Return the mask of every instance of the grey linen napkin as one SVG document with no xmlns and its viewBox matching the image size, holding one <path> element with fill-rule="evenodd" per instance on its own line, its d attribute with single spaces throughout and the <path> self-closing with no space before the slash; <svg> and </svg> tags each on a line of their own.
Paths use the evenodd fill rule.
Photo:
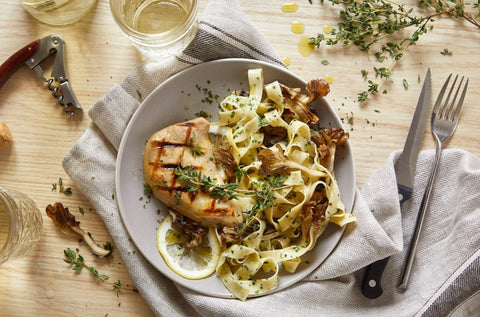
<svg viewBox="0 0 480 317">
<path fill-rule="evenodd" d="M 242 11 L 236 1 L 211 0 L 202 17 L 198 34 L 194 41 L 182 54 L 158 64 L 149 63 L 140 65 L 131 71 L 121 84 L 113 86 L 88 112 L 93 122 L 64 158 L 63 165 L 66 172 L 90 201 L 104 221 L 127 268 L 140 292 L 155 313 L 160 316 L 223 316 L 252 316 L 261 313 L 268 316 L 302 315 L 333 316 L 342 314 L 396 316 L 410 316 L 414 315 L 441 316 L 453 311 L 464 313 L 479 303 L 473 296 L 480 290 L 480 160 L 468 152 L 461 150 L 445 150 L 432 197 L 432 204 L 425 221 L 425 229 L 421 238 L 409 288 L 405 293 L 395 289 L 406 252 L 404 245 L 408 245 L 421 199 L 422 190 L 415 191 L 411 200 L 406 202 L 401 213 L 398 201 L 394 168 L 399 152 L 392 153 L 385 165 L 374 173 L 361 190 L 357 189 L 353 213 L 357 216 L 357 223 L 348 225 L 340 242 L 325 262 L 303 280 L 284 290 L 269 295 L 248 299 L 245 303 L 235 299 L 224 299 L 205 296 L 175 284 L 156 270 L 136 249 L 124 227 L 116 202 L 111 196 L 115 191 L 115 171 L 116 155 L 124 131 L 131 117 L 143 99 L 168 77 L 190 66 L 206 61 L 231 57 L 251 58 L 283 65 L 269 44 Z M 365 265 L 388 256 L 392 256 L 383 277 L 384 294 L 376 300 L 368 300 L 359 292 Z M 422 151 L 418 160 L 415 188 L 424 189 L 433 158 L 434 151 Z M 464 302 L 471 305 L 459 306 Z"/>
</svg>

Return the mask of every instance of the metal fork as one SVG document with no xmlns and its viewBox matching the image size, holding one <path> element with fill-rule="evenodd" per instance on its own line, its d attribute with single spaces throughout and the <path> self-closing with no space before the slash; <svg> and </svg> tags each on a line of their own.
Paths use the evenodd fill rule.
<svg viewBox="0 0 480 317">
<path fill-rule="evenodd" d="M 398 287 L 402 289 L 406 289 L 408 284 L 420 234 L 422 229 L 426 211 L 428 207 L 431 194 L 444 143 L 452 136 L 457 126 L 461 110 L 468 85 L 468 77 L 465 82 L 463 75 L 455 91 L 458 75 L 456 75 L 451 88 L 444 103 L 443 98 L 452 74 L 450 74 L 444 84 L 438 96 L 433 109 L 431 119 L 431 124 L 432 132 L 435 138 L 437 146 L 433 169 L 430 174 L 425 192 L 420 206 L 420 210 L 417 219 L 414 233 L 407 258 L 401 281 Z M 457 99 L 461 90 L 459 101 Z M 462 86 L 463 84 L 463 90 L 461 91 Z M 451 101 L 452 94 L 454 94 Z"/>
</svg>

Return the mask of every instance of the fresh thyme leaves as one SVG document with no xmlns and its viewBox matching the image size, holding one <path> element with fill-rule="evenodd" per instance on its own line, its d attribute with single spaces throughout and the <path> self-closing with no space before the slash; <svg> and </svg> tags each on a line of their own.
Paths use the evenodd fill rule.
<svg viewBox="0 0 480 317">
<path fill-rule="evenodd" d="M 389 65 L 385 67 L 374 68 L 377 81 L 367 80 L 368 89 L 358 94 L 358 101 L 362 102 L 366 100 L 368 96 L 377 92 L 380 85 L 391 76 L 393 68 L 405 53 L 408 48 L 418 42 L 419 38 L 433 28 L 432 24 L 437 17 L 445 16 L 455 19 L 463 19 L 480 29 L 480 23 L 479 2 L 466 3 L 462 0 L 420 0 L 416 11 L 412 8 L 406 8 L 405 4 L 400 4 L 387 0 L 329 0 L 332 6 L 341 5 L 345 8 L 340 10 L 340 21 L 329 34 L 318 33 L 316 37 L 310 37 L 310 45 L 318 47 L 323 43 L 328 46 L 340 44 L 346 46 L 352 44 L 364 51 L 372 54 L 379 63 L 389 60 Z M 408 30 L 413 30 L 409 36 L 403 36 Z M 362 77 L 367 78 L 367 72 L 362 70 Z M 441 54 L 448 55 L 448 49 Z M 308 0 L 311 5 L 312 0 Z"/>
<path fill-rule="evenodd" d="M 212 116 L 207 112 L 203 110 L 200 111 L 195 113 L 195 116 L 199 117 L 208 118 Z"/>
<path fill-rule="evenodd" d="M 63 193 L 68 195 L 73 193 L 71 188 L 69 187 L 67 188 L 66 188 L 62 191 Z"/>
<path fill-rule="evenodd" d="M 216 198 L 221 198 L 226 197 L 230 200 L 233 199 L 237 199 L 237 194 L 235 190 L 238 188 L 238 184 L 233 183 L 221 184 L 216 184 L 217 179 L 206 176 L 199 172 L 193 167 L 184 167 L 186 168 L 177 167 L 174 171 L 175 175 L 178 176 L 177 181 L 185 185 L 187 192 L 194 192 L 198 190 L 205 192 L 210 192 L 210 196 Z M 179 195 L 175 195 L 176 198 L 179 199 Z"/>
<path fill-rule="evenodd" d="M 255 222 L 255 217 L 258 213 L 262 212 L 270 207 L 274 204 L 275 199 L 275 191 L 283 188 L 283 184 L 288 177 L 284 175 L 279 175 L 277 176 L 269 176 L 261 182 L 257 184 L 255 190 L 252 194 L 257 198 L 255 203 L 251 209 L 247 213 L 247 218 L 245 224 L 240 225 L 237 231 L 238 234 L 241 235 L 251 229 Z"/>
<path fill-rule="evenodd" d="M 237 181 L 239 182 L 241 181 L 243 176 L 247 176 L 247 172 L 242 168 L 242 165 L 240 165 L 235 167 L 235 173 Z"/>
<path fill-rule="evenodd" d="M 444 50 L 440 52 L 441 53 L 439 54 L 446 55 L 450 56 L 454 53 L 452 52 L 447 48 L 444 48 Z"/>
<path fill-rule="evenodd" d="M 112 285 L 112 289 L 118 297 L 120 290 L 126 290 L 135 292 L 139 291 L 135 288 L 130 288 L 122 286 L 120 279 L 115 282 L 108 282 L 109 276 L 104 274 L 99 273 L 97 269 L 93 266 L 90 266 L 86 264 L 82 255 L 76 252 L 69 248 L 64 250 L 64 262 L 72 265 L 72 270 L 76 271 L 80 271 L 84 268 L 88 269 L 91 274 L 96 278 L 100 280 L 108 283 Z"/>
<path fill-rule="evenodd" d="M 53 183 L 51 191 L 57 191 L 57 187 L 59 191 L 59 192 L 63 193 L 67 195 L 69 195 L 73 193 L 71 187 L 67 187 L 67 188 L 64 187 L 62 178 L 59 178 L 58 183 Z M 57 185 L 58 184 L 58 187 Z"/>
<path fill-rule="evenodd" d="M 187 143 L 187 146 L 191 148 L 191 152 L 194 157 L 196 156 L 200 156 L 206 153 L 203 151 L 201 146 L 197 144 L 195 144 L 196 137 L 194 133 L 190 138 Z"/>
<path fill-rule="evenodd" d="M 109 242 L 107 241 L 103 246 L 105 250 L 109 250 L 111 252 L 106 256 L 111 256 L 113 249 L 113 245 Z"/>
<path fill-rule="evenodd" d="M 284 188 L 283 184 L 287 178 L 285 175 L 269 176 L 254 184 L 254 190 L 244 190 L 238 189 L 239 185 L 235 183 L 220 184 L 216 184 L 216 179 L 204 175 L 192 167 L 177 167 L 174 171 L 178 182 L 184 184 L 186 192 L 194 192 L 198 190 L 209 193 L 211 197 L 220 199 L 226 197 L 228 200 L 237 199 L 239 195 L 255 197 L 255 203 L 251 209 L 246 212 L 247 218 L 246 223 L 240 226 L 238 230 L 238 234 L 243 234 L 254 226 L 255 216 L 273 205 L 275 200 L 275 191 Z M 247 173 L 240 167 L 236 169 L 236 175 L 239 180 Z M 178 192 L 175 192 L 174 197 L 179 201 L 182 195 Z"/>
</svg>

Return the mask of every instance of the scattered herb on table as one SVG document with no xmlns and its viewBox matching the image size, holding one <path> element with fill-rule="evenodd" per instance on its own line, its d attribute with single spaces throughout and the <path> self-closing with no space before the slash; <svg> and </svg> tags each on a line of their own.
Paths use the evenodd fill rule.
<svg viewBox="0 0 480 317">
<path fill-rule="evenodd" d="M 97 269 L 94 266 L 90 266 L 86 264 L 82 255 L 76 252 L 69 248 L 64 250 L 65 262 L 72 265 L 72 270 L 76 271 L 80 271 L 84 268 L 88 269 L 89 271 L 94 277 L 112 285 L 112 289 L 118 297 L 120 290 L 125 290 L 129 291 L 138 292 L 137 288 L 129 288 L 122 285 L 120 279 L 115 282 L 110 282 L 108 281 L 110 277 L 107 275 L 99 273 Z"/>
<path fill-rule="evenodd" d="M 452 52 L 447 48 L 444 48 L 444 50 L 440 52 L 441 53 L 439 54 L 446 55 L 450 56 L 454 53 Z"/>
<path fill-rule="evenodd" d="M 380 85 L 392 76 L 392 70 L 405 53 L 409 47 L 416 44 L 420 37 L 433 29 L 433 23 L 437 18 L 445 16 L 454 19 L 463 19 L 480 29 L 480 15 L 478 2 L 467 3 L 462 0 L 420 0 L 416 8 L 407 8 L 406 5 L 386 0 L 327 0 L 334 6 L 341 5 L 340 14 L 340 20 L 329 34 L 318 33 L 316 37 L 310 37 L 310 45 L 318 47 L 323 43 L 328 46 L 340 44 L 346 46 L 353 44 L 361 50 L 372 54 L 379 63 L 390 60 L 389 66 L 383 67 L 374 67 L 375 81 L 367 79 L 368 89 L 358 94 L 358 101 L 363 102 L 372 94 L 377 93 Z M 367 78 L 367 73 L 362 70 L 362 76 Z M 411 35 L 402 35 L 412 29 Z M 448 50 L 444 51 L 444 55 L 448 54 Z"/>
<path fill-rule="evenodd" d="M 52 187 L 51 191 L 57 191 L 58 188 L 59 192 L 69 195 L 73 193 L 71 187 L 67 187 L 67 188 L 64 187 L 62 178 L 59 178 L 58 183 L 52 183 Z"/>
</svg>

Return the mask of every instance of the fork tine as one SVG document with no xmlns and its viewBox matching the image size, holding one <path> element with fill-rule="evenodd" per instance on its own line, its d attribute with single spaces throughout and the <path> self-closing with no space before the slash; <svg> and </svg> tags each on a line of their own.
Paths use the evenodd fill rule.
<svg viewBox="0 0 480 317">
<path fill-rule="evenodd" d="M 468 85 L 469 79 L 467 78 L 463 89 L 462 94 L 458 103 L 458 105 L 453 116 L 453 120 L 455 123 L 458 122 L 460 111 L 462 107 L 466 93 Z M 461 86 L 462 85 L 460 85 L 457 91 L 457 93 Z M 463 78 L 462 76 L 462 80 L 463 82 Z"/>
<path fill-rule="evenodd" d="M 440 91 L 435 103 L 433 110 L 433 113 L 436 115 L 434 116 L 439 116 L 438 111 L 440 107 L 443 97 L 444 94 L 448 84 L 452 75 L 451 73 L 446 80 L 441 90 Z"/>
<path fill-rule="evenodd" d="M 455 94 L 454 98 L 451 102 L 450 106 L 448 105 L 450 100 L 450 98 L 454 90 L 458 77 L 458 75 L 456 75 L 453 82 L 451 87 L 448 93 L 447 98 L 443 107 L 440 112 L 440 117 L 447 119 L 448 119 L 454 105 L 457 94 Z"/>
<path fill-rule="evenodd" d="M 462 76 L 458 85 L 457 89 L 456 89 L 454 97 L 448 110 L 445 115 L 445 119 L 453 121 L 454 117 L 454 111 L 455 103 L 459 94 L 461 88 L 464 80 L 464 76 Z M 458 75 L 457 75 L 455 79 L 454 84 L 452 87 L 452 92 L 455 85 Z"/>
</svg>

